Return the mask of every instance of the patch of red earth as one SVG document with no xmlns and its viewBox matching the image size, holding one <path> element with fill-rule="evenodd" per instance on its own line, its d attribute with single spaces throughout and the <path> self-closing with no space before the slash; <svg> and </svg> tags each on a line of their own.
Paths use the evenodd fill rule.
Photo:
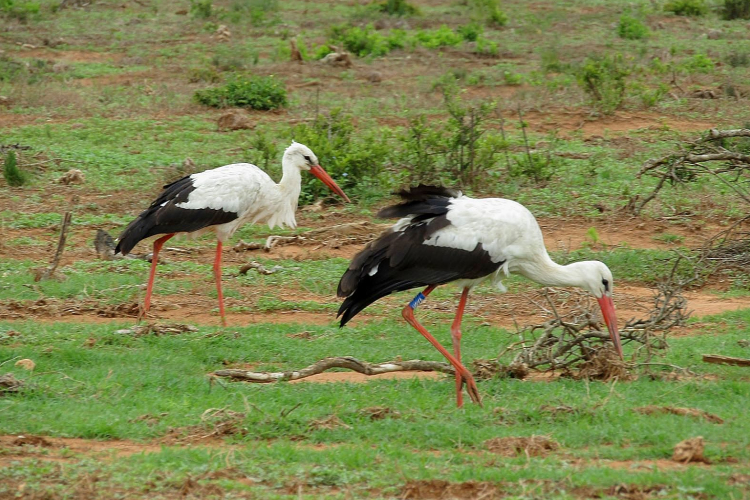
<svg viewBox="0 0 750 500">
<path fill-rule="evenodd" d="M 24 48 L 20 48 L 12 54 L 16 57 L 39 59 L 69 62 L 117 62 L 123 58 L 124 54 L 82 51 L 60 50 L 49 48 L 40 47 L 31 49 Z"/>
<path fill-rule="evenodd" d="M 592 462 L 586 462 L 584 467 L 599 466 L 610 469 L 621 470 L 651 470 L 656 469 L 660 471 L 680 471 L 695 467 L 702 468 L 710 468 L 712 465 L 699 462 L 691 462 L 687 464 L 667 459 L 648 459 L 644 460 L 596 460 Z"/>
</svg>

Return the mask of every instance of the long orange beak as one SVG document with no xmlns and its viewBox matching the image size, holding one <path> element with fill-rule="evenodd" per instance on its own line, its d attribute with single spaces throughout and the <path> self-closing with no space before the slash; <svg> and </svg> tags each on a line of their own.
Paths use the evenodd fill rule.
<svg viewBox="0 0 750 500">
<path fill-rule="evenodd" d="M 611 297 L 605 295 L 601 298 L 597 299 L 601 309 L 603 318 L 608 328 L 611 338 L 618 353 L 621 359 L 624 359 L 619 333 L 617 326 L 617 320 L 613 301 Z"/>
<path fill-rule="evenodd" d="M 315 165 L 310 169 L 310 173 L 316 177 L 324 183 L 327 187 L 340 196 L 345 199 L 346 202 L 350 202 L 350 200 L 340 187 L 339 187 L 326 171 L 319 165 Z"/>
</svg>

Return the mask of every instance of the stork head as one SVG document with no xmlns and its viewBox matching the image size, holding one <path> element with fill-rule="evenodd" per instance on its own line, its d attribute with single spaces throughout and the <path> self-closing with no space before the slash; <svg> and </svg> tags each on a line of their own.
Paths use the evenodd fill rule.
<svg viewBox="0 0 750 500">
<path fill-rule="evenodd" d="M 323 182 L 327 187 L 350 203 L 349 198 L 324 169 L 320 166 L 317 158 L 311 149 L 304 145 L 293 141 L 291 145 L 286 149 L 283 158 L 283 164 L 292 166 L 303 171 L 308 171 Z"/>
<path fill-rule="evenodd" d="M 594 295 L 598 302 L 602 311 L 602 315 L 616 349 L 621 358 L 623 358 L 622 348 L 617 323 L 615 309 L 612 297 L 613 281 L 613 277 L 609 268 L 603 263 L 599 261 L 585 261 L 572 264 L 569 266 L 577 268 L 581 281 L 580 286 Z"/>
</svg>

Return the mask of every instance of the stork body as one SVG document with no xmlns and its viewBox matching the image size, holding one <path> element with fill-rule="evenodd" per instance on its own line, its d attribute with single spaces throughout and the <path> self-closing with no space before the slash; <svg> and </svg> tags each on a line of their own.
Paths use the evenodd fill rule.
<svg viewBox="0 0 750 500">
<path fill-rule="evenodd" d="M 456 370 L 457 404 L 462 405 L 462 386 L 466 381 L 468 393 L 475 402 L 480 402 L 474 379 L 460 361 L 461 320 L 470 290 L 481 281 L 489 280 L 503 292 L 502 278 L 515 272 L 546 286 L 576 286 L 590 292 L 597 298 L 616 349 L 622 355 L 612 296 L 613 275 L 604 263 L 597 261 L 585 261 L 562 266 L 552 261 L 545 248 L 541 230 L 533 214 L 522 205 L 514 201 L 500 198 L 473 199 L 453 190 L 428 186 L 421 186 L 399 193 L 405 202 L 381 210 L 377 217 L 401 219 L 355 256 L 339 284 L 338 295 L 345 298 L 339 310 L 342 326 L 368 305 L 393 292 L 419 287 L 426 287 L 403 311 L 404 318 L 423 335 L 449 360 Z M 463 290 L 451 330 L 454 352 L 450 355 L 414 317 L 414 310 L 436 286 L 455 281 Z"/>
<path fill-rule="evenodd" d="M 142 315 L 149 310 L 158 255 L 164 243 L 176 234 L 185 233 L 196 236 L 212 230 L 216 234 L 217 241 L 214 270 L 222 324 L 226 325 L 221 286 L 221 255 L 223 243 L 229 239 L 239 227 L 246 223 L 266 222 L 270 228 L 277 226 L 296 227 L 295 213 L 301 189 L 301 171 L 308 170 L 332 190 L 349 201 L 345 194 L 319 165 L 315 154 L 303 144 L 294 143 L 285 151 L 282 162 L 283 176 L 278 184 L 257 166 L 245 163 L 233 164 L 189 175 L 165 186 L 157 199 L 133 221 L 128 225 L 119 238 L 116 250 L 126 256 L 139 241 L 154 235 L 164 235 L 154 241 L 152 261 Z"/>
</svg>

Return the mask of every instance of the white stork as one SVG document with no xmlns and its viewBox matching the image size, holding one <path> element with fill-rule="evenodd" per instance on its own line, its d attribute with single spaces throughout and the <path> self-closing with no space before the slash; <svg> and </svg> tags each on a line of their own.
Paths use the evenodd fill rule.
<svg viewBox="0 0 750 500">
<path fill-rule="evenodd" d="M 301 189 L 301 171 L 306 170 L 319 179 L 329 188 L 349 202 L 348 198 L 342 190 L 320 165 L 314 153 L 304 145 L 293 142 L 284 152 L 282 163 L 283 175 L 278 185 L 263 171 L 255 165 L 244 163 L 232 164 L 190 175 L 164 186 L 162 192 L 156 200 L 133 221 L 129 224 L 120 236 L 116 251 L 126 255 L 141 240 L 154 235 L 164 234 L 154 242 L 151 266 L 142 316 L 149 310 L 158 255 L 164 243 L 178 233 L 189 233 L 194 236 L 212 230 L 218 239 L 213 269 L 216 283 L 222 325 L 226 325 L 221 284 L 221 256 L 223 243 L 241 226 L 246 223 L 266 222 L 270 228 L 286 225 L 292 228 L 296 227 L 295 213 Z"/>
<path fill-rule="evenodd" d="M 460 352 L 461 322 L 469 291 L 480 282 L 489 280 L 502 291 L 507 291 L 500 281 L 510 273 L 518 273 L 545 286 L 577 286 L 596 296 L 617 352 L 623 357 L 612 296 L 613 278 L 608 266 L 598 261 L 582 261 L 563 266 L 552 261 L 545 248 L 542 233 L 535 218 L 529 210 L 515 201 L 499 198 L 474 199 L 450 189 L 422 185 L 400 192 L 403 203 L 384 208 L 376 216 L 383 218 L 401 218 L 398 222 L 369 244 L 354 257 L 338 286 L 338 296 L 346 297 L 338 312 L 342 326 L 371 303 L 393 292 L 426 286 L 402 311 L 403 317 L 442 353 L 456 370 L 457 405 L 463 405 L 462 386 L 465 381 L 469 395 L 475 403 L 482 403 L 471 373 L 462 365 Z M 437 286 L 455 281 L 463 289 L 451 331 L 454 354 L 450 354 L 414 317 L 414 310 Z"/>
</svg>

